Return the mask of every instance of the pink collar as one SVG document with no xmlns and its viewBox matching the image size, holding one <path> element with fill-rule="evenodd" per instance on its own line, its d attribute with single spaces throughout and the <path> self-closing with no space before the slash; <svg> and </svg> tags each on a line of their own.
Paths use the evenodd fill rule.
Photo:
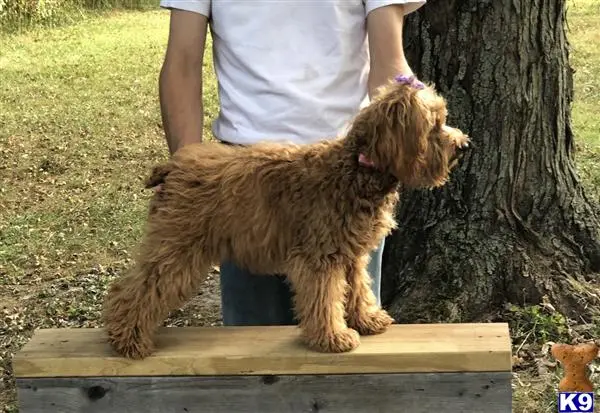
<svg viewBox="0 0 600 413">
<path fill-rule="evenodd" d="M 369 159 L 363 154 L 359 154 L 358 161 L 361 165 L 369 167 L 375 167 L 375 166 L 374 162 Z"/>
</svg>

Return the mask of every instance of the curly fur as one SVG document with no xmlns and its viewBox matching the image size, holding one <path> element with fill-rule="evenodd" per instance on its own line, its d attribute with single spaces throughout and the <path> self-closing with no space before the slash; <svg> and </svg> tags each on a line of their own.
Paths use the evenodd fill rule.
<svg viewBox="0 0 600 413">
<path fill-rule="evenodd" d="M 394 320 L 376 304 L 367 270 L 369 254 L 396 225 L 393 214 L 399 188 L 431 188 L 443 185 L 468 139 L 461 131 L 446 126 L 446 102 L 429 86 L 419 91 L 402 84 L 390 84 L 371 104 L 359 112 L 345 137 L 309 145 L 263 143 L 246 147 L 207 143 L 189 145 L 176 152 L 168 163 L 156 167 L 146 183 L 148 188 L 162 183 L 162 189 L 152 198 L 145 235 L 133 271 L 112 283 L 105 301 L 104 321 L 110 343 L 118 353 L 131 358 L 143 358 L 154 352 L 154 336 L 156 329 L 172 311 L 180 307 L 195 293 L 211 265 L 228 259 L 257 274 L 286 274 L 294 293 L 294 308 L 304 340 L 311 349 L 326 352 L 346 352 L 359 346 L 359 335 L 383 333 Z M 366 166 L 358 161 L 359 154 L 365 155 L 375 166 Z"/>
</svg>

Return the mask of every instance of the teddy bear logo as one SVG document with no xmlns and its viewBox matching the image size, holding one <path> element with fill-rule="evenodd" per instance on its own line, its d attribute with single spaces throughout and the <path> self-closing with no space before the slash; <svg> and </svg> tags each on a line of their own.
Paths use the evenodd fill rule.
<svg viewBox="0 0 600 413">
<path fill-rule="evenodd" d="M 562 344 L 553 344 L 551 348 L 551 353 L 555 359 L 559 361 L 562 365 L 564 370 L 563 375 L 558 387 L 560 392 L 594 392 L 594 387 L 587 374 L 587 365 L 593 361 L 598 355 L 599 347 L 594 343 L 585 343 L 576 345 Z"/>
</svg>

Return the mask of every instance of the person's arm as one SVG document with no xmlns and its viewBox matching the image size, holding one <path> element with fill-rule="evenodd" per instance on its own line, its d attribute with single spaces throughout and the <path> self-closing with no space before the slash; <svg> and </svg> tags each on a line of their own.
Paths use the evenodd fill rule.
<svg viewBox="0 0 600 413">
<path fill-rule="evenodd" d="M 367 14 L 367 28 L 370 57 L 370 71 L 368 81 L 369 96 L 373 97 L 379 87 L 389 82 L 389 80 L 400 74 L 409 75 L 413 73 L 406 59 L 403 47 L 403 30 L 404 16 L 419 7 L 424 2 L 410 2 L 406 3 L 389 1 L 390 4 L 375 8 Z"/>
<path fill-rule="evenodd" d="M 159 78 L 159 96 L 162 119 L 169 151 L 172 154 L 185 145 L 201 142 L 204 122 L 202 87 L 202 70 L 208 22 L 208 18 L 204 15 L 196 12 L 171 9 L 169 36 L 166 53 Z"/>
</svg>

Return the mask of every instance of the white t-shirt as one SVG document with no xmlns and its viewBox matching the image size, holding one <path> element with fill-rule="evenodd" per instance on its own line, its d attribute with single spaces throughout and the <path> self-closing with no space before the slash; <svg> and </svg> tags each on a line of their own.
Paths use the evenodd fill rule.
<svg viewBox="0 0 600 413">
<path fill-rule="evenodd" d="M 424 4 L 426 0 L 161 0 L 160 6 L 197 12 L 208 17 L 213 41 L 213 53 L 221 110 L 212 125 L 213 134 L 220 140 L 240 144 L 251 144 L 260 141 L 289 141 L 297 143 L 309 143 L 328 138 L 333 138 L 343 132 L 348 122 L 368 100 L 367 82 L 369 70 L 369 58 L 366 27 L 366 17 L 373 9 L 390 4 L 406 4 L 406 13 L 412 12 Z"/>
</svg>

